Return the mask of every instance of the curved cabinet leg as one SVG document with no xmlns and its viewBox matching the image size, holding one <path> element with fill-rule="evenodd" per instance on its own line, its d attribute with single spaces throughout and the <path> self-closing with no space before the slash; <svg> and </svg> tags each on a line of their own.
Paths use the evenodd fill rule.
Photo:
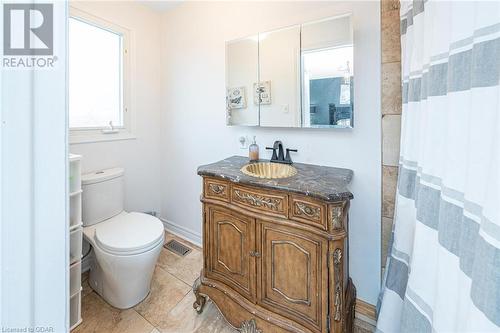
<svg viewBox="0 0 500 333">
<path fill-rule="evenodd" d="M 206 302 L 206 296 L 201 295 L 199 292 L 199 288 L 201 284 L 201 277 L 198 277 L 194 282 L 193 286 L 192 288 L 196 298 L 195 302 L 193 304 L 193 308 L 198 312 L 196 313 L 201 314 L 203 311 L 204 306 Z"/>
</svg>

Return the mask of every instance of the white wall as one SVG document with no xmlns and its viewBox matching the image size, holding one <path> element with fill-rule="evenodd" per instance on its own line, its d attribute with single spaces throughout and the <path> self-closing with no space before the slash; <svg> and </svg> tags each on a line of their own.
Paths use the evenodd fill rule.
<svg viewBox="0 0 500 333">
<path fill-rule="evenodd" d="M 120 166 L 125 168 L 125 176 L 126 196 L 125 209 L 132 211 L 160 211 L 160 124 L 160 14 L 142 5 L 131 2 L 116 2 L 102 1 L 100 2 L 70 2 L 72 6 L 123 27 L 131 30 L 131 42 L 130 53 L 132 62 L 131 67 L 131 104 L 134 132 L 136 139 L 94 143 L 74 144 L 70 146 L 70 152 L 83 155 L 82 167 L 84 173 L 112 167 Z"/>
<path fill-rule="evenodd" d="M 67 147 L 65 74 L 66 58 L 66 3 L 58 1 L 46 1 L 53 4 L 54 14 L 54 55 L 58 58 L 53 69 L 0 69 L 0 216 L 0 327 L 3 332 L 20 330 L 35 331 L 36 327 L 51 328 L 53 332 L 66 332 L 69 327 L 69 255 L 69 235 L 67 219 Z"/>
<path fill-rule="evenodd" d="M 163 14 L 162 23 L 162 138 L 162 217 L 169 221 L 169 226 L 198 241 L 201 234 L 201 206 L 199 200 L 202 179 L 195 172 L 199 165 L 216 161 L 235 154 L 245 155 L 246 151 L 238 149 L 238 136 L 256 134 L 262 157 L 269 158 L 270 154 L 264 148 L 280 138 L 287 147 L 296 148 L 300 151 L 292 156 L 295 161 L 354 169 L 354 178 L 351 188 L 355 198 L 352 202 L 350 224 L 350 273 L 358 289 L 358 297 L 375 305 L 380 283 L 381 150 L 380 109 L 380 15 L 378 2 L 352 2 L 187 2 Z M 340 14 L 353 12 L 355 85 L 355 128 L 351 130 L 287 129 L 229 127 L 225 126 L 225 41 L 247 36 L 260 32 Z"/>
</svg>

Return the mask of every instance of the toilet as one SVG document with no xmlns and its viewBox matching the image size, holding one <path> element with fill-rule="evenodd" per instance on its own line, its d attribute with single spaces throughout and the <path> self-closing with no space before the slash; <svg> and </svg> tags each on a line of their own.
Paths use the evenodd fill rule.
<svg viewBox="0 0 500 333">
<path fill-rule="evenodd" d="M 124 211 L 124 168 L 114 168 L 82 175 L 82 187 L 83 191 L 82 204 L 83 235 L 92 247 L 95 255 L 95 262 L 91 265 L 89 281 L 91 288 L 97 292 L 103 299 L 116 308 L 124 309 L 132 307 L 142 301 L 149 294 L 151 281 L 155 266 L 164 242 L 164 228 L 162 223 L 158 218 L 142 213 Z"/>
</svg>

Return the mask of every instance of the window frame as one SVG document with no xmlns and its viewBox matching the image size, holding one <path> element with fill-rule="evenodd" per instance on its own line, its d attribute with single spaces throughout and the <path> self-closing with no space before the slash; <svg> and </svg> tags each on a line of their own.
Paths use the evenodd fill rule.
<svg viewBox="0 0 500 333">
<path fill-rule="evenodd" d="M 111 32 L 122 36 L 122 71 L 121 75 L 122 87 L 122 126 L 114 126 L 112 131 L 107 127 L 83 127 L 69 128 L 69 144 L 86 143 L 104 141 L 135 139 L 135 136 L 133 132 L 131 98 L 131 58 L 130 45 L 131 35 L 130 30 L 77 8 L 69 6 L 69 17 Z M 70 111 L 68 102 L 68 121 Z M 68 39 L 70 38 L 68 32 Z"/>
</svg>

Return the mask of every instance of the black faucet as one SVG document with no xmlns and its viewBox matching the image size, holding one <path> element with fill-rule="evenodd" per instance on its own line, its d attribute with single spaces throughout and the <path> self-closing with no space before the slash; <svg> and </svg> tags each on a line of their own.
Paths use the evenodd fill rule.
<svg viewBox="0 0 500 333">
<path fill-rule="evenodd" d="M 290 156 L 290 152 L 297 152 L 297 150 L 295 149 L 286 149 L 286 157 L 284 154 L 283 145 L 281 141 L 277 140 L 276 142 L 275 140 L 273 147 L 266 147 L 266 149 L 270 150 L 274 150 L 270 161 L 273 162 L 278 163 L 291 164 L 293 163 Z"/>
</svg>

